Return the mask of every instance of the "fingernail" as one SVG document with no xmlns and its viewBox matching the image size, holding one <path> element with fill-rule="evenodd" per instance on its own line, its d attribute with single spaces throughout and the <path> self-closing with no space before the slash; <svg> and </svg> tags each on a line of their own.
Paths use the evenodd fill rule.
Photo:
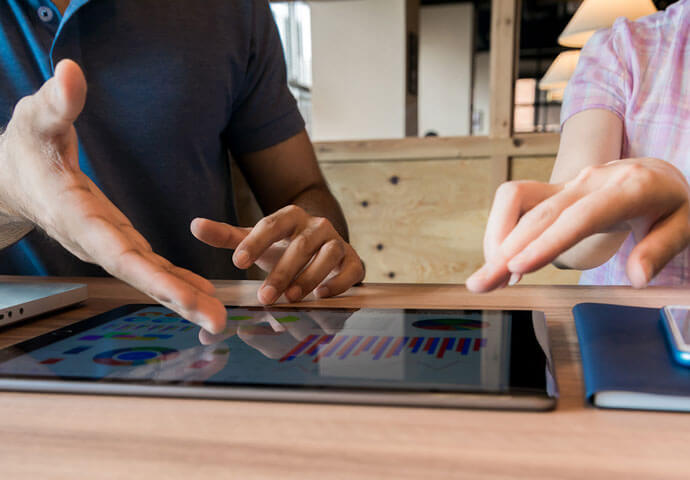
<svg viewBox="0 0 690 480">
<path fill-rule="evenodd" d="M 276 288 L 271 285 L 265 285 L 260 291 L 261 299 L 262 303 L 267 304 L 274 303 L 277 298 L 277 292 Z"/>
<path fill-rule="evenodd" d="M 650 265 L 644 262 L 641 262 L 633 265 L 630 271 L 629 277 L 631 284 L 635 288 L 645 288 L 648 284 L 651 279 L 652 273 L 652 269 Z"/>
<path fill-rule="evenodd" d="M 321 298 L 330 296 L 330 291 L 328 287 L 324 286 L 322 286 L 317 288 L 315 292 L 316 296 Z"/>
<path fill-rule="evenodd" d="M 302 289 L 299 285 L 294 285 L 287 290 L 286 294 L 287 298 L 291 301 L 295 301 L 301 299 L 303 295 Z"/>
<path fill-rule="evenodd" d="M 214 327 L 213 323 L 208 321 L 208 319 L 207 319 L 202 316 L 199 316 L 202 318 L 198 318 L 197 322 L 196 322 L 201 328 L 209 333 L 214 335 L 220 333 L 219 329 Z"/>
<path fill-rule="evenodd" d="M 241 268 L 245 268 L 249 266 L 248 264 L 249 262 L 249 254 L 244 250 L 237 250 L 234 255 L 234 261 L 235 265 Z"/>
<path fill-rule="evenodd" d="M 515 285 L 521 280 L 522 276 L 521 274 L 517 273 L 512 273 L 509 280 L 508 285 L 508 286 L 512 286 Z"/>
</svg>

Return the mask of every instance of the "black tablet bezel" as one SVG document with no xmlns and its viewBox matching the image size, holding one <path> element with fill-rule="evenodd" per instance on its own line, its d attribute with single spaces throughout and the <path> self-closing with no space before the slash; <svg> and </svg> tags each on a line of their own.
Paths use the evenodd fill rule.
<svg viewBox="0 0 690 480">
<path fill-rule="evenodd" d="M 321 390 L 399 393 L 422 393 L 426 392 L 459 394 L 474 393 L 485 395 L 541 396 L 552 399 L 557 398 L 557 392 L 549 390 L 549 375 L 555 380 L 555 373 L 549 357 L 537 340 L 534 330 L 528 334 L 517 330 L 533 326 L 534 311 L 514 309 L 510 310 L 429 308 L 423 309 L 393 308 L 379 310 L 401 310 L 412 313 L 433 311 L 444 312 L 464 312 L 493 311 L 511 313 L 513 322 L 511 326 L 509 386 L 507 392 L 490 392 L 479 390 L 449 390 L 435 388 L 423 389 L 396 389 L 361 386 L 299 385 L 259 384 L 234 383 L 216 384 L 188 381 L 168 381 L 141 379 L 100 378 L 72 376 L 67 377 L 53 376 L 0 374 L 0 379 L 77 382 L 95 384 L 100 383 L 187 387 L 222 388 L 234 387 L 282 390 Z M 0 364 L 103 324 L 142 309 L 160 306 L 153 304 L 127 304 L 0 350 Z M 351 308 L 270 306 L 266 310 L 303 311 L 323 311 L 352 312 L 358 310 Z M 225 308 L 238 308 L 263 309 L 256 306 L 229 306 Z M 537 372 L 544 372 L 540 376 Z M 521 319 L 515 322 L 516 317 Z"/>
</svg>

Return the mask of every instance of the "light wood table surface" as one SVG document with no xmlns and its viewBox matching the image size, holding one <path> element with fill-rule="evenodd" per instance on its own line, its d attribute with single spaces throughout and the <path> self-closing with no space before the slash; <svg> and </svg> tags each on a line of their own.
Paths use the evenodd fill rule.
<svg viewBox="0 0 690 480">
<path fill-rule="evenodd" d="M 690 303 L 689 290 L 650 288 L 640 291 L 620 287 L 518 286 L 483 296 L 470 295 L 462 286 L 421 285 L 365 285 L 337 298 L 318 301 L 319 306 L 362 307 L 538 308 L 546 312 L 561 397 L 556 411 L 543 413 L 507 412 L 412 408 L 50 394 L 0 393 L 0 479 L 207 479 L 216 478 L 249 479 L 384 479 L 473 478 L 574 479 L 611 478 L 639 479 L 690 478 L 690 414 L 598 410 L 584 405 L 579 351 L 571 313 L 573 304 L 588 301 L 659 307 L 665 304 Z M 81 307 L 0 331 L 0 348 L 123 304 L 147 301 L 140 293 L 112 279 L 68 279 L 89 283 L 90 299 Z M 217 282 L 220 297 L 228 304 L 255 304 L 256 282 Z"/>
</svg>

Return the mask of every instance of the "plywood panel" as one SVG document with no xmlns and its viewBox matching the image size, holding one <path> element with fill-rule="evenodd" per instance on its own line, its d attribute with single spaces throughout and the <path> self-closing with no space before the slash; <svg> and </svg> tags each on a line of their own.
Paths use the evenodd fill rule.
<svg viewBox="0 0 690 480">
<path fill-rule="evenodd" d="M 511 161 L 510 171 L 512 180 L 534 180 L 548 183 L 555 160 L 555 156 L 552 157 L 535 157 L 513 158 Z"/>
<path fill-rule="evenodd" d="M 555 158 L 537 157 L 533 158 L 515 158 L 511 160 L 511 180 L 535 180 L 544 182 L 548 182 L 552 171 Z M 571 270 L 560 270 L 552 266 L 549 266 L 541 270 L 527 276 L 520 282 L 524 284 L 576 284 L 580 276 L 580 272 Z"/>
<path fill-rule="evenodd" d="M 435 137 L 328 142 L 315 142 L 314 146 L 319 162 L 355 162 L 379 160 L 384 161 L 435 159 L 468 159 L 492 156 L 520 157 L 555 156 L 559 145 L 559 134 L 524 134 L 510 138 L 493 138 L 486 136 L 452 137 Z"/>
<path fill-rule="evenodd" d="M 367 282 L 417 282 L 424 283 L 453 282 L 462 283 L 482 262 L 482 240 L 492 193 L 491 189 L 492 171 L 487 159 L 469 160 L 439 160 L 322 164 L 323 170 L 335 195 L 341 203 L 350 227 L 351 241 L 367 265 Z"/>
</svg>

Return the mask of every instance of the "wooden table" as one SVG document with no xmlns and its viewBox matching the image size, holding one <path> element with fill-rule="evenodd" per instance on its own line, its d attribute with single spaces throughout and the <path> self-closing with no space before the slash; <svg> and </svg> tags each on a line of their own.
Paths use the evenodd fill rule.
<svg viewBox="0 0 690 480">
<path fill-rule="evenodd" d="M 545 287 L 519 286 L 483 296 L 470 295 L 462 286 L 428 285 L 365 285 L 341 297 L 317 302 L 322 306 L 369 307 L 541 308 L 547 316 L 561 396 L 555 412 L 533 413 L 174 399 L 14 393 L 0 393 L 0 479 L 98 478 L 127 479 L 189 479 L 232 478 L 311 479 L 392 478 L 401 479 L 460 478 L 590 479 L 595 478 L 690 478 L 690 415 L 598 410 L 585 406 L 578 346 L 570 307 L 582 301 L 609 302 L 653 307 L 690 302 L 689 290 L 649 288 L 641 291 L 618 287 Z M 147 301 L 141 294 L 113 279 L 70 279 L 89 283 L 90 299 L 80 308 L 0 331 L 1 347 L 126 303 Z M 217 282 L 220 297 L 229 304 L 255 304 L 256 282 Z"/>
</svg>

